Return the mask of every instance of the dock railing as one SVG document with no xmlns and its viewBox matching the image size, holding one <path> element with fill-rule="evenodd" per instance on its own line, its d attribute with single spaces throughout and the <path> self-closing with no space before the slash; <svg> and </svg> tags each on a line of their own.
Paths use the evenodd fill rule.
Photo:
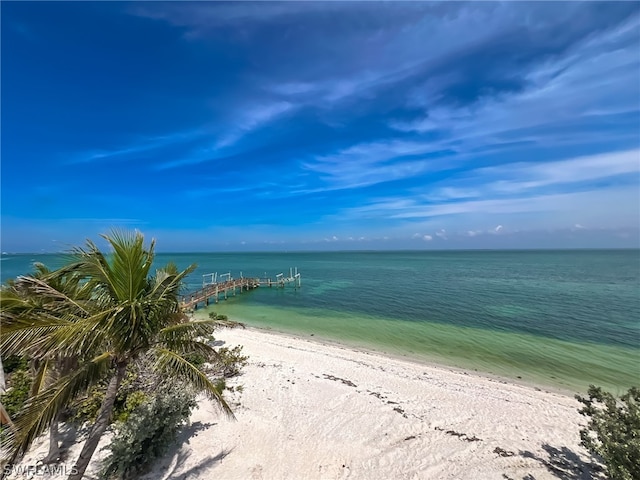
<svg viewBox="0 0 640 480">
<path fill-rule="evenodd" d="M 207 306 L 212 302 L 218 303 L 221 298 L 226 299 L 230 296 L 235 296 L 237 292 L 241 293 L 244 291 L 251 290 L 263 286 L 283 288 L 287 285 L 293 285 L 296 289 L 301 287 L 301 276 L 297 268 L 291 268 L 289 272 L 289 276 L 285 277 L 283 273 L 277 274 L 274 279 L 270 277 L 244 277 L 241 272 L 240 278 L 234 279 L 229 272 L 218 276 L 217 272 L 203 275 L 203 287 L 197 290 L 181 296 L 180 303 L 183 310 L 196 310 L 200 304 Z"/>
</svg>

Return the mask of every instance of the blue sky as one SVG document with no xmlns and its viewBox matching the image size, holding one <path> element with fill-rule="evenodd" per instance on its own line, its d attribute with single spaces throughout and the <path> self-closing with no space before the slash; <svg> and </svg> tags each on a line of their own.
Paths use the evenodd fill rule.
<svg viewBox="0 0 640 480">
<path fill-rule="evenodd" d="M 608 247 L 639 247 L 640 218 L 640 4 L 631 2 L 319 3 L 2 2 L 1 117 L 1 247 L 3 251 L 60 251 L 115 227 L 137 229 L 157 239 L 159 251 Z"/>
</svg>

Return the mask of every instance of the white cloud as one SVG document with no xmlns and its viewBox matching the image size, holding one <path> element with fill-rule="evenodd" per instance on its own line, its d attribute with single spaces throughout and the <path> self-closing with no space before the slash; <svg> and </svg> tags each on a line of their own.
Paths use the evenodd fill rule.
<svg viewBox="0 0 640 480">
<path fill-rule="evenodd" d="M 509 231 L 553 228 L 557 229 L 576 224 L 575 218 L 580 218 L 580 224 L 608 228 L 638 228 L 640 215 L 640 189 L 638 185 L 610 185 L 605 187 L 596 186 L 582 191 L 561 193 L 545 193 L 512 197 L 503 197 L 443 202 L 432 202 L 419 194 L 386 197 L 372 200 L 367 204 L 343 210 L 335 219 L 341 221 L 352 222 L 356 219 L 383 219 L 391 225 L 404 226 L 407 237 L 418 231 L 436 228 L 454 231 L 467 231 L 469 236 L 482 234 L 480 228 L 460 229 L 460 225 L 509 225 Z M 495 226 L 487 230 L 495 233 Z M 447 234 L 438 229 L 441 236 Z"/>
<path fill-rule="evenodd" d="M 360 143 L 339 151 L 334 154 L 317 156 L 314 160 L 304 164 L 305 169 L 321 174 L 321 178 L 326 185 L 313 191 L 321 191 L 363 187 L 400 179 L 415 177 L 428 171 L 437 170 L 449 167 L 450 164 L 423 159 L 401 160 L 404 156 L 427 155 L 438 152 L 431 142 L 420 142 L 397 140 L 385 140 L 376 142 Z M 309 193 L 308 190 L 301 193 Z"/>
<path fill-rule="evenodd" d="M 503 231 L 503 226 L 501 225 L 499 225 L 495 227 L 494 231 L 497 233 L 501 231 L 502 229 Z"/>
<path fill-rule="evenodd" d="M 496 167 L 491 167 L 477 170 L 472 173 L 480 176 L 501 178 L 489 184 L 485 188 L 498 192 L 509 193 L 560 184 L 567 184 L 604 179 L 619 175 L 640 173 L 640 149 L 586 156 L 551 162 L 539 162 L 517 163 Z"/>
<path fill-rule="evenodd" d="M 426 241 L 430 241 L 434 238 L 432 236 L 427 234 L 428 235 L 424 235 L 423 238 Z"/>
<path fill-rule="evenodd" d="M 216 145 L 216 148 L 223 148 L 233 145 L 245 135 L 277 119 L 294 108 L 294 105 L 288 102 L 279 101 L 245 109 L 240 109 L 242 112 L 239 117 L 231 122 L 234 126 L 233 130 L 223 136 L 219 140 Z"/>
<path fill-rule="evenodd" d="M 446 137 L 441 144 L 455 147 L 458 152 L 468 153 L 474 149 L 491 147 L 508 148 L 509 142 L 527 142 L 534 144 L 574 144 L 581 145 L 599 140 L 620 138 L 619 129 L 602 128 L 587 137 L 581 132 L 575 133 L 575 125 L 593 123 L 593 119 L 622 114 L 638 114 L 640 109 L 637 100 L 640 93 L 638 78 L 640 59 L 633 49 L 625 48 L 621 45 L 636 45 L 640 16 L 634 15 L 626 22 L 613 29 L 595 33 L 586 40 L 575 44 L 562 55 L 551 56 L 545 61 L 529 66 L 523 90 L 496 96 L 486 95 L 472 105 L 454 106 L 434 106 L 434 101 L 453 80 L 447 76 L 431 77 L 419 90 L 412 103 L 417 107 L 425 109 L 425 117 L 410 121 L 390 119 L 389 125 L 399 131 L 423 133 L 437 131 Z M 626 133 L 625 140 L 637 142 L 637 134 Z"/>
<path fill-rule="evenodd" d="M 134 142 L 129 145 L 118 148 L 107 150 L 95 150 L 74 155 L 72 155 L 71 163 L 84 163 L 114 159 L 120 159 L 125 160 L 139 154 L 156 150 L 161 150 L 171 146 L 192 141 L 204 137 L 206 133 L 204 129 L 197 129 L 189 131 L 181 131 L 166 135 L 161 135 L 150 137 L 143 137 Z"/>
</svg>

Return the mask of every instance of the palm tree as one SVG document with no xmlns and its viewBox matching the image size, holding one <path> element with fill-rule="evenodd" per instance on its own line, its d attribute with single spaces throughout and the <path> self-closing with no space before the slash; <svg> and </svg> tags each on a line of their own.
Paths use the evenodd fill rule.
<svg viewBox="0 0 640 480">
<path fill-rule="evenodd" d="M 69 480 L 81 480 L 102 435 L 109 424 L 115 401 L 127 367 L 143 355 L 151 356 L 155 370 L 166 377 L 187 381 L 199 390 L 207 393 L 227 414 L 232 416 L 231 410 L 215 386 L 204 373 L 186 359 L 185 355 L 195 352 L 211 357 L 216 355 L 215 349 L 197 339 L 213 332 L 215 320 L 189 321 L 180 309 L 178 298 L 179 289 L 186 275 L 193 271 L 195 264 L 181 272 L 172 264 L 150 276 L 154 256 L 155 241 L 145 248 L 143 234 L 115 231 L 110 235 L 102 235 L 114 252 L 107 256 L 90 240 L 84 248 L 74 249 L 76 260 L 52 275 L 71 275 L 80 281 L 81 293 L 77 299 L 57 289 L 45 280 L 31 279 L 33 291 L 56 300 L 47 302 L 41 308 L 28 310 L 25 314 L 12 314 L 2 320 L 1 347 L 5 354 L 28 350 L 37 352 L 39 356 L 79 358 L 78 368 L 45 387 L 29 400 L 15 422 L 16 433 L 8 436 L 14 458 L 26 452 L 35 438 L 46 429 L 70 402 L 102 379 L 108 379 L 105 395 L 96 420 L 89 433 Z M 7 302 L 16 302 L 15 298 L 8 297 Z"/>
<path fill-rule="evenodd" d="M 3 326 L 7 325 L 18 316 L 25 318 L 34 317 L 60 302 L 61 295 L 65 295 L 76 302 L 89 298 L 90 293 L 86 284 L 81 282 L 78 275 L 54 273 L 41 263 L 36 263 L 34 275 L 28 276 L 21 276 L 14 280 L 9 281 L 1 297 Z M 32 348 L 28 353 L 30 368 L 33 378 L 30 396 L 34 396 L 56 380 L 68 374 L 77 367 L 78 357 L 63 357 L 59 355 L 50 355 L 48 351 L 42 352 Z M 49 451 L 43 463 L 56 462 L 60 456 L 60 451 L 58 425 L 59 415 L 50 423 L 50 442 Z"/>
</svg>

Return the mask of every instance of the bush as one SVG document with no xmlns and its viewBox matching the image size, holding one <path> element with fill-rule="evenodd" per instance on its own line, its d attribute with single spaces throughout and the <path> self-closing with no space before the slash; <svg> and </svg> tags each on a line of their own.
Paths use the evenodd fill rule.
<svg viewBox="0 0 640 480">
<path fill-rule="evenodd" d="M 248 357 L 242 355 L 242 346 L 236 346 L 231 349 L 223 347 L 218 350 L 218 359 L 220 371 L 223 376 L 228 378 L 239 375 L 241 369 L 247 365 Z"/>
<path fill-rule="evenodd" d="M 130 416 L 139 406 L 143 404 L 148 400 L 148 396 L 145 392 L 141 391 L 135 391 L 128 394 L 122 408 L 115 412 L 115 421 L 120 422 L 126 422 Z"/>
<path fill-rule="evenodd" d="M 5 408 L 9 416 L 13 419 L 20 410 L 29 396 L 32 382 L 32 378 L 28 371 L 24 370 L 17 370 L 12 373 L 10 380 L 10 387 L 5 394 L 0 396 L 0 400 Z"/>
<path fill-rule="evenodd" d="M 221 395 L 223 395 L 225 389 L 227 389 L 226 381 L 224 378 L 220 378 L 215 381 L 215 388 L 217 392 Z"/>
<path fill-rule="evenodd" d="M 126 421 L 117 423 L 116 432 L 108 448 L 111 452 L 104 462 L 100 476 L 104 479 L 117 479 L 126 480 L 136 478 L 148 471 L 153 463 L 166 452 L 168 448 L 174 440 L 180 427 L 190 416 L 192 409 L 196 406 L 195 393 L 183 385 L 175 385 L 162 386 L 156 394 L 139 405 L 129 414 Z"/>
<path fill-rule="evenodd" d="M 606 467 L 609 475 L 614 480 L 635 480 L 640 479 L 640 389 L 634 386 L 618 400 L 611 394 L 598 387 L 591 385 L 588 391 L 588 398 L 575 397 L 585 406 L 579 410 L 580 414 L 591 417 L 587 427 L 581 430 L 580 434 L 583 446 L 590 452 L 600 458 Z"/>
<path fill-rule="evenodd" d="M 218 313 L 211 311 L 208 316 L 211 320 L 215 320 L 224 321 L 228 320 L 228 316 L 223 314 L 216 314 Z"/>
<path fill-rule="evenodd" d="M 193 352 L 185 355 L 184 358 L 193 365 L 199 368 L 203 366 L 209 359 L 206 357 L 201 353 L 197 352 Z"/>
<path fill-rule="evenodd" d="M 2 363 L 4 370 L 5 374 L 9 374 L 15 371 L 20 370 L 28 370 L 28 360 L 25 356 L 17 355 L 12 355 L 2 359 Z"/>
<path fill-rule="evenodd" d="M 105 396 L 106 387 L 99 385 L 91 388 L 86 395 L 75 402 L 70 408 L 71 412 L 70 418 L 71 422 L 77 425 L 81 425 L 86 422 L 93 423 L 96 421 L 100 408 Z"/>
<path fill-rule="evenodd" d="M 121 385 L 114 403 L 113 420 L 125 420 L 134 408 L 146 398 L 145 392 L 152 392 L 157 379 L 154 375 L 149 375 L 142 360 L 138 363 L 130 365 L 126 376 Z M 94 423 L 98 414 L 106 393 L 107 381 L 101 381 L 99 384 L 89 389 L 85 396 L 76 401 L 71 407 L 71 422 L 81 426 L 84 422 Z"/>
</svg>

